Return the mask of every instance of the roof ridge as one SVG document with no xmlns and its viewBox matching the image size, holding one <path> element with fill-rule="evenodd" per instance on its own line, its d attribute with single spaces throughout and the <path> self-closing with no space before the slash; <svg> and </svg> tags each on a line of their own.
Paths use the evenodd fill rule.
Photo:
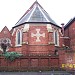
<svg viewBox="0 0 75 75">
<path fill-rule="evenodd" d="M 73 17 L 73 19 L 72 17 L 64 27 L 65 29 L 72 23 L 73 23 L 74 20 L 75 22 L 75 17 Z"/>
</svg>

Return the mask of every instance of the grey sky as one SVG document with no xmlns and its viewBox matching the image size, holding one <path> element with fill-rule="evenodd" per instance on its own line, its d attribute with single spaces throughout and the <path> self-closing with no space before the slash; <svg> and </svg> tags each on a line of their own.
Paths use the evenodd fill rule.
<svg viewBox="0 0 75 75">
<path fill-rule="evenodd" d="M 33 3 L 35 0 L 0 0 L 0 32 L 1 30 L 4 26 L 7 26 L 9 29 L 10 30 L 16 23 L 20 18 L 26 11 Z M 75 6 L 75 0 L 38 0 L 38 1 L 41 5 L 47 12 L 54 21 L 59 25 L 62 23 L 65 23 L 66 24 L 69 20 L 75 16 L 75 8 L 74 10 Z"/>
</svg>

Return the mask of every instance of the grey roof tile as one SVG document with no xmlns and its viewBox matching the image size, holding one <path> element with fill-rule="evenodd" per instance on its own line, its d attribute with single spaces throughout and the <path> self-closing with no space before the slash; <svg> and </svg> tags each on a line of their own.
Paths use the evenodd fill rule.
<svg viewBox="0 0 75 75">
<path fill-rule="evenodd" d="M 26 12 L 20 19 L 16 24 L 15 26 L 21 25 L 22 24 L 26 22 L 49 22 L 54 24 L 57 25 L 54 21 L 54 20 L 51 19 L 49 15 L 42 7 L 36 0 L 33 4 Z"/>
</svg>

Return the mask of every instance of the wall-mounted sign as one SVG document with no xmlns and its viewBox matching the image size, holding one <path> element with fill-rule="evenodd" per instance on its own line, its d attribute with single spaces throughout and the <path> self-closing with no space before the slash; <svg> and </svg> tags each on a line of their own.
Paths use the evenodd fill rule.
<svg viewBox="0 0 75 75">
<path fill-rule="evenodd" d="M 75 64 L 62 64 L 62 68 L 75 68 Z"/>
</svg>

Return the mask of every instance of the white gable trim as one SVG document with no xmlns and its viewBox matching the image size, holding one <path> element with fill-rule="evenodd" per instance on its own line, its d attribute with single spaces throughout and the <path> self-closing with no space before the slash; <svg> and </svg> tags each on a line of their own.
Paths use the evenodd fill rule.
<svg viewBox="0 0 75 75">
<path fill-rule="evenodd" d="M 30 19 L 36 8 L 36 6 L 34 6 L 32 10 L 33 10 L 26 22 L 28 22 Z"/>
<path fill-rule="evenodd" d="M 35 5 L 32 10 L 33 10 L 26 22 L 28 22 L 30 19 L 36 8 L 37 7 L 38 7 L 40 11 L 43 15 L 47 21 L 48 22 L 50 22 L 42 11 L 40 7 L 41 6 Z"/>
<path fill-rule="evenodd" d="M 50 22 L 42 11 L 40 7 L 38 5 L 38 7 L 40 11 L 48 22 Z"/>
</svg>

